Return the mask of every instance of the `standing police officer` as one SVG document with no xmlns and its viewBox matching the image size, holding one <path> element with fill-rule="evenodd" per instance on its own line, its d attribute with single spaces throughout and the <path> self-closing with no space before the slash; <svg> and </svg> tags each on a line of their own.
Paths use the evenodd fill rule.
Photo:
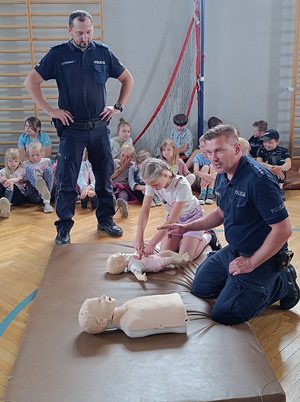
<svg viewBox="0 0 300 402">
<path fill-rule="evenodd" d="M 207 154 L 217 173 L 215 188 L 218 206 L 204 217 L 184 225 L 163 225 L 161 229 L 167 229 L 169 235 L 197 230 L 204 230 L 224 224 L 225 235 L 228 245 L 209 257 L 198 267 L 191 290 L 194 295 L 204 298 L 217 299 L 212 310 L 212 319 L 226 325 L 238 324 L 249 320 L 257 315 L 268 306 L 280 300 L 280 307 L 286 311 L 298 304 L 300 293 L 296 279 L 296 271 L 289 261 L 292 253 L 287 250 L 287 241 L 292 233 L 287 211 L 281 198 L 276 178 L 264 167 L 252 159 L 242 154 L 240 144 L 234 127 L 230 125 L 218 125 L 205 133 L 204 138 Z"/>
<path fill-rule="evenodd" d="M 115 225 L 112 218 L 115 213 L 113 202 L 111 177 L 114 168 L 107 125 L 112 116 L 121 113 L 128 100 L 134 84 L 133 77 L 106 45 L 92 41 L 94 27 L 92 16 L 84 10 L 75 10 L 69 17 L 69 26 L 68 31 L 71 37 L 70 41 L 53 47 L 50 50 L 28 75 L 24 84 L 36 104 L 53 119 L 60 139 L 57 170 L 56 212 L 59 219 L 55 222 L 57 230 L 56 244 L 70 244 L 70 231 L 74 223 L 75 204 L 77 196 L 76 184 L 78 176 L 84 148 L 87 148 L 89 161 L 91 162 L 96 181 L 95 189 L 98 200 L 96 215 L 98 222 L 98 230 L 104 231 L 111 236 L 120 236 L 124 233 L 119 226 Z M 58 109 L 52 108 L 43 95 L 41 88 L 42 82 L 50 79 L 56 79 L 59 94 Z M 117 79 L 121 82 L 121 86 L 119 98 L 114 106 L 106 106 L 106 92 L 105 83 L 109 77 Z"/>
</svg>

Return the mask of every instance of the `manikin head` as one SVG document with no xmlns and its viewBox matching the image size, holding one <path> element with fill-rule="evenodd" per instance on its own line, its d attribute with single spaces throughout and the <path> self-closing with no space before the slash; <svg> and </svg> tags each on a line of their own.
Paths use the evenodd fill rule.
<svg viewBox="0 0 300 402">
<path fill-rule="evenodd" d="M 81 327 L 85 332 L 92 334 L 97 334 L 105 331 L 108 321 L 112 319 L 114 310 L 116 306 L 116 300 L 104 295 L 99 298 L 89 298 L 84 301 L 79 311 L 78 320 Z"/>
<path fill-rule="evenodd" d="M 112 274 L 118 274 L 123 272 L 124 270 L 128 265 L 128 261 L 126 255 L 123 253 L 119 252 L 109 256 L 106 263 L 107 272 L 111 273 Z"/>
</svg>

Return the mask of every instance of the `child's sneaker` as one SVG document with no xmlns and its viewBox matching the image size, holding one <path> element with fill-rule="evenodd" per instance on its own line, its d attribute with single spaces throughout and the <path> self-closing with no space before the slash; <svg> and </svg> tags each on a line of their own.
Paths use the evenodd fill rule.
<svg viewBox="0 0 300 402">
<path fill-rule="evenodd" d="M 40 193 L 41 196 L 43 200 L 50 200 L 51 198 L 51 196 L 46 184 L 46 183 L 42 177 L 38 177 L 36 181 L 37 188 Z"/>
<path fill-rule="evenodd" d="M 198 198 L 199 201 L 201 205 L 204 205 L 205 204 L 206 196 L 206 192 L 201 192 Z"/>
<path fill-rule="evenodd" d="M 156 195 L 154 195 L 153 198 L 153 200 L 156 206 L 161 206 L 162 204 L 162 203 L 158 196 Z"/>
<path fill-rule="evenodd" d="M 4 197 L 3 196 L 0 200 L 0 217 L 4 218 L 8 218 L 10 215 L 11 214 L 10 209 L 10 203 L 8 199 Z"/>
<path fill-rule="evenodd" d="M 206 233 L 210 233 L 212 237 L 209 243 L 213 251 L 216 251 L 221 249 L 222 247 L 217 237 L 217 235 L 214 229 L 210 229 L 204 232 Z"/>
<path fill-rule="evenodd" d="M 51 202 L 45 202 L 43 206 L 43 209 L 45 213 L 49 213 L 53 212 L 53 208 L 50 203 Z"/>
<path fill-rule="evenodd" d="M 113 204 L 116 211 L 117 204 L 117 201 L 115 197 L 113 197 Z"/>
<path fill-rule="evenodd" d="M 156 204 L 155 203 L 154 199 L 152 199 L 151 206 L 151 207 L 155 207 Z"/>
<path fill-rule="evenodd" d="M 123 218 L 127 218 L 128 216 L 128 206 L 127 202 L 123 199 L 122 198 L 118 198 L 117 201 L 117 206 L 120 211 L 121 214 Z"/>
<path fill-rule="evenodd" d="M 213 204 L 214 202 L 214 196 L 212 192 L 208 192 L 206 198 L 205 203 L 208 204 Z"/>
</svg>

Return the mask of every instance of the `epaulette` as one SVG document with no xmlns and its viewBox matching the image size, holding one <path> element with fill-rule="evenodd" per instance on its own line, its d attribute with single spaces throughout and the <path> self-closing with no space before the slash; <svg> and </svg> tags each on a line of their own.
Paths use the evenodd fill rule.
<svg viewBox="0 0 300 402">
<path fill-rule="evenodd" d="M 109 47 L 106 45 L 100 42 L 93 41 L 93 43 L 94 43 L 96 47 L 101 47 L 106 49 L 109 50 Z"/>
<path fill-rule="evenodd" d="M 66 45 L 68 42 L 62 42 L 64 43 L 57 44 L 50 47 L 50 49 L 53 49 L 61 47 Z"/>
<path fill-rule="evenodd" d="M 266 175 L 266 171 L 264 167 L 261 165 L 257 163 L 249 163 L 250 167 L 257 177 L 261 177 Z"/>
</svg>

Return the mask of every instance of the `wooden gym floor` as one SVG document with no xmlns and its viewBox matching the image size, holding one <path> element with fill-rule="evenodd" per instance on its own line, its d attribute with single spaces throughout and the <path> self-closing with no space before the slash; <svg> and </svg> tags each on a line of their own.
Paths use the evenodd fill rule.
<svg viewBox="0 0 300 402">
<path fill-rule="evenodd" d="M 0 240 L 1 248 L 0 271 L 0 398 L 2 399 L 5 389 L 24 331 L 34 297 L 38 288 L 54 244 L 56 233 L 54 222 L 56 218 L 56 213 L 44 214 L 41 205 L 26 204 L 19 207 L 13 207 L 11 217 L 7 219 L 0 218 Z M 300 303 L 290 311 L 282 311 L 275 305 L 265 311 L 250 322 L 251 326 L 268 357 L 275 372 L 287 395 L 287 402 L 298 402 L 300 393 Z M 92 209 L 82 210 L 79 203 L 76 208 L 75 224 L 71 232 L 71 243 L 113 242 L 118 240 L 96 231 L 96 219 Z M 295 252 L 293 263 L 300 278 L 300 216 L 299 212 L 300 198 L 300 190 L 286 191 L 287 200 L 286 204 L 290 217 L 293 230 L 293 234 L 289 242 L 289 248 Z M 124 234 L 121 239 L 127 241 L 133 241 L 135 237 L 137 221 L 140 206 L 132 205 L 129 208 L 129 218 L 123 219 L 117 211 L 114 221 L 123 228 Z M 163 222 L 165 214 L 163 207 L 156 206 L 151 209 L 150 219 L 146 232 L 146 239 L 150 238 L 155 232 L 157 226 Z M 218 227 L 218 233 L 222 246 L 226 244 L 222 227 Z M 216 204 L 203 206 L 207 213 L 214 208 Z M 84 255 L 81 262 L 84 264 Z"/>
</svg>

